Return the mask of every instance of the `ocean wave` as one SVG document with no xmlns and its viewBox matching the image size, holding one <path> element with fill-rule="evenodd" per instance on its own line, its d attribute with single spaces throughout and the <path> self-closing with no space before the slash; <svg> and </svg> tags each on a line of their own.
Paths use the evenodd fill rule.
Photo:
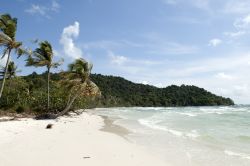
<svg viewBox="0 0 250 166">
<path fill-rule="evenodd" d="M 200 137 L 200 135 L 196 130 L 192 130 L 190 133 L 186 133 L 185 135 L 190 138 L 195 138 Z"/>
<path fill-rule="evenodd" d="M 199 108 L 199 110 L 205 113 L 209 113 L 224 114 L 228 113 L 243 112 L 249 112 L 249 110 L 250 112 L 249 107 L 244 108 L 246 107 L 241 108 L 237 107 L 231 107 L 225 106 L 227 107 L 221 107 L 213 108 L 209 107 L 205 108 Z"/>
<path fill-rule="evenodd" d="M 250 161 L 250 155 L 242 153 L 232 152 L 234 151 L 225 150 L 224 153 L 230 156 L 234 156 L 239 157 L 243 159 L 249 159 Z"/>
<path fill-rule="evenodd" d="M 200 136 L 196 130 L 192 130 L 191 132 L 187 132 L 187 133 L 172 129 L 170 129 L 165 126 L 163 126 L 156 123 L 159 123 L 159 121 L 156 121 L 144 119 L 139 119 L 138 122 L 142 125 L 148 127 L 152 129 L 165 131 L 169 133 L 179 137 L 183 137 L 187 138 L 187 137 L 192 139 L 196 138 Z"/>
<path fill-rule="evenodd" d="M 178 112 L 178 114 L 185 115 L 192 117 L 198 116 L 200 114 L 194 113 L 182 112 Z"/>
<path fill-rule="evenodd" d="M 166 131 L 174 135 L 179 136 L 183 136 L 183 133 L 182 132 L 170 129 L 167 128 L 167 127 L 156 124 L 160 121 L 156 121 L 150 120 L 152 121 L 144 119 L 139 119 L 138 122 L 142 125 L 150 128 L 153 129 L 159 130 Z"/>
<path fill-rule="evenodd" d="M 202 115 L 203 114 L 214 114 L 221 115 L 225 114 L 232 113 L 232 111 L 227 109 L 222 109 L 218 108 L 214 109 L 210 108 L 211 109 L 206 108 L 202 108 L 200 110 Z"/>
</svg>

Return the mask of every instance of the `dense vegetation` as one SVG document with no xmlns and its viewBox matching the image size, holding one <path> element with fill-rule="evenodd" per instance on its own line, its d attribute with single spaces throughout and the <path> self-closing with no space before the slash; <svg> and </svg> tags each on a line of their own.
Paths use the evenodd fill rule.
<svg viewBox="0 0 250 166">
<path fill-rule="evenodd" d="M 164 88 L 158 88 L 153 86 L 140 84 L 136 84 L 120 77 L 109 76 L 105 76 L 98 74 L 96 74 L 91 76 L 92 79 L 97 85 L 100 89 L 102 93 L 102 98 L 99 102 L 99 106 L 141 106 L 145 107 L 166 106 L 205 106 L 228 105 L 232 105 L 234 104 L 232 100 L 228 98 L 224 98 L 213 94 L 209 92 L 204 89 L 193 86 L 182 85 L 182 86 L 171 85 L 171 86 Z"/>
<path fill-rule="evenodd" d="M 102 92 L 102 96 L 98 98 L 88 97 L 84 96 L 77 99 L 73 104 L 72 109 L 84 108 L 101 107 L 126 106 L 140 106 L 144 107 L 167 106 L 203 106 L 226 105 L 234 105 L 233 101 L 230 99 L 217 96 L 201 88 L 186 85 L 178 86 L 173 85 L 165 88 L 157 88 L 153 86 L 133 83 L 120 77 L 109 76 L 105 76 L 98 74 L 92 74 L 90 79 L 94 81 Z M 6 88 L 4 91 L 0 104 L 0 108 L 16 110 L 21 112 L 26 111 L 38 113 L 47 112 L 46 106 L 47 102 L 47 73 L 39 75 L 34 72 L 30 75 L 22 77 L 13 78 L 6 81 Z M 57 113 L 61 111 L 67 106 L 69 91 L 61 82 L 69 73 L 58 73 L 56 74 L 51 74 L 51 83 L 50 87 L 51 91 L 50 96 L 51 103 L 49 112 Z"/>
<path fill-rule="evenodd" d="M 47 73 L 42 73 L 44 74 L 39 75 L 34 72 L 31 75 L 23 77 L 17 77 L 10 79 L 6 79 L 6 88 L 4 89 L 0 104 L 0 109 L 5 112 L 10 111 L 15 111 L 19 113 L 25 112 L 28 113 L 32 113 L 39 114 L 47 112 L 54 113 L 58 113 L 65 109 L 70 100 L 70 95 L 75 97 L 76 92 L 72 91 L 71 85 L 67 82 L 66 84 L 64 83 L 71 73 L 67 73 L 65 77 L 65 73 L 56 74 L 52 74 L 50 85 L 50 100 L 51 102 L 49 110 L 47 108 Z M 80 89 L 83 95 L 77 98 L 72 105 L 71 110 L 89 107 L 93 107 L 93 104 L 96 104 L 95 100 L 95 96 L 90 95 L 86 95 L 85 89 Z M 77 82 L 78 86 L 83 85 Z M 78 92 L 78 87 L 74 86 L 76 89 Z"/>
</svg>

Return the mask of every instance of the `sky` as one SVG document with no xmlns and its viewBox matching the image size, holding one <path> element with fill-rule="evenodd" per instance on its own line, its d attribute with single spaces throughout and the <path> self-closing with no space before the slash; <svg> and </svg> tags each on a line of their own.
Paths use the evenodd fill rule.
<svg viewBox="0 0 250 166">
<path fill-rule="evenodd" d="M 59 61 L 62 57 L 65 63 L 53 72 L 67 70 L 67 65 L 77 58 L 83 58 L 94 64 L 93 73 L 108 75 L 120 76 L 137 83 L 149 84 L 159 87 L 165 87 L 173 84 L 180 85 L 195 85 L 222 96 L 231 98 L 238 104 L 250 104 L 250 4 L 250 0 L 125 0 L 76 0 L 72 1 L 66 0 L 6 0 L 1 2 L 0 14 L 7 13 L 18 18 L 18 26 L 16 40 L 22 41 L 24 46 L 34 49 L 38 46 L 31 42 L 37 39 L 40 41 L 47 40 L 52 44 L 54 51 L 54 60 Z M 17 59 L 15 54 L 12 54 L 12 60 L 16 62 L 22 71 L 19 75 L 26 75 L 35 71 L 39 73 L 45 72 L 46 68 L 39 68 L 25 67 L 25 56 Z M 0 59 L 0 64 L 4 64 L 4 59 Z"/>
</svg>

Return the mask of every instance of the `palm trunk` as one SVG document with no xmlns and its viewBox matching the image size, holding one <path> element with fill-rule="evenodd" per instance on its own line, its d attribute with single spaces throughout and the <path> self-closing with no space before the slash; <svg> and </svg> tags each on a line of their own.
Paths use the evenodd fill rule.
<svg viewBox="0 0 250 166">
<path fill-rule="evenodd" d="M 47 80 L 47 111 L 49 111 L 50 103 L 50 67 L 48 67 Z"/>
<path fill-rule="evenodd" d="M 65 109 L 61 112 L 59 112 L 56 116 L 56 118 L 65 114 L 68 112 L 69 112 L 70 109 L 72 105 L 78 96 L 78 94 L 76 94 L 70 101 L 67 105 Z"/>
<path fill-rule="evenodd" d="M 2 95 L 4 87 L 5 82 L 7 75 L 8 67 L 10 59 L 11 49 L 9 49 L 8 54 L 7 60 L 5 68 L 4 75 L 2 82 L 0 93 L 0 97 L 1 99 Z"/>
</svg>

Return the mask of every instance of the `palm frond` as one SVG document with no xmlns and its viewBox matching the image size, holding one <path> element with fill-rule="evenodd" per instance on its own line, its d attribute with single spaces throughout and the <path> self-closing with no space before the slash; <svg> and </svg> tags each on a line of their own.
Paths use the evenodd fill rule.
<svg viewBox="0 0 250 166">
<path fill-rule="evenodd" d="M 32 58 L 30 55 L 26 60 L 26 66 L 31 66 L 38 67 L 47 66 L 48 64 L 49 63 L 45 60 L 41 60 L 36 58 Z"/>
<path fill-rule="evenodd" d="M 16 53 L 18 56 L 18 58 L 23 55 L 26 55 L 31 56 L 32 54 L 32 50 L 31 50 L 27 48 L 22 48 L 20 47 L 16 49 Z"/>
<path fill-rule="evenodd" d="M 73 63 L 68 65 L 70 73 L 65 74 L 64 80 L 63 78 L 63 83 L 69 88 L 71 89 L 71 93 L 76 93 L 80 95 L 81 96 L 97 96 L 101 95 L 101 93 L 97 85 L 93 82 L 89 78 L 91 70 L 93 66 L 92 64 L 83 59 L 78 59 Z"/>
<path fill-rule="evenodd" d="M 21 71 L 16 69 L 18 68 L 13 61 L 10 61 L 8 65 L 7 74 L 6 72 L 7 78 L 15 77 L 17 72 L 19 72 Z M 2 77 L 4 75 L 5 71 L 5 67 L 2 67 L 0 70 L 0 76 Z"/>
<path fill-rule="evenodd" d="M 0 16 L 0 22 L 1 22 L 0 26 L 0 30 L 7 35 L 12 39 L 15 39 L 16 30 L 17 26 L 17 18 L 13 18 L 8 14 L 4 14 Z"/>
<path fill-rule="evenodd" d="M 51 44 L 47 41 L 43 41 L 39 43 L 39 47 L 35 49 L 32 53 L 32 55 L 27 58 L 26 62 L 26 66 L 32 66 L 39 67 L 46 66 L 50 68 L 53 65 L 57 67 L 60 64 L 58 63 L 53 64 L 52 62 L 53 56 L 53 52 Z"/>
<path fill-rule="evenodd" d="M 0 47 L 2 45 L 6 45 L 10 43 L 12 43 L 12 39 L 6 34 L 2 32 L 0 32 Z"/>
<path fill-rule="evenodd" d="M 63 64 L 64 60 L 65 59 L 61 59 L 60 61 L 52 63 L 51 66 L 52 68 L 56 68 Z"/>
</svg>

